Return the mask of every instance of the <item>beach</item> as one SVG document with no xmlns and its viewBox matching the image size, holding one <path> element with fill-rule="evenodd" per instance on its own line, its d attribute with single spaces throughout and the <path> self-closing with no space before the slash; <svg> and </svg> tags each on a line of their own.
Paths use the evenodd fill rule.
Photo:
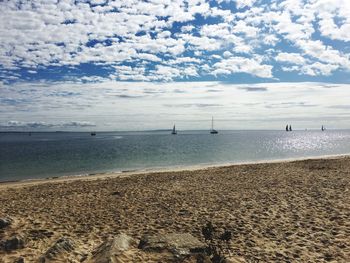
<svg viewBox="0 0 350 263">
<path fill-rule="evenodd" d="M 3 245 L 14 237 L 20 240 L 17 245 L 0 250 L 0 262 L 65 262 L 96 262 L 98 248 L 108 240 L 123 233 L 131 240 L 125 248 L 119 250 L 113 262 L 178 262 L 166 251 L 147 250 L 140 248 L 140 241 L 146 235 L 189 234 L 200 242 L 205 243 L 201 230 L 208 222 L 212 223 L 218 231 L 229 230 L 232 235 L 226 255 L 227 262 L 350 262 L 350 157 L 338 157 L 266 163 L 246 164 L 197 169 L 133 174 L 111 174 L 43 180 L 5 183 L 0 184 L 0 217 L 7 223 L 0 227 L 0 239 Z M 52 254 L 53 245 L 63 238 L 69 242 Z M 194 262 L 199 258 L 190 256 L 182 262 Z"/>
</svg>

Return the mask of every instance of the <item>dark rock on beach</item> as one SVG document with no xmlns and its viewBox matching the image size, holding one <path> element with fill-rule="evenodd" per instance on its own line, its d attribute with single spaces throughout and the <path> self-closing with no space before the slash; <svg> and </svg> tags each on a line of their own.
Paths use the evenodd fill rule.
<svg viewBox="0 0 350 263">
<path fill-rule="evenodd" d="M 18 235 L 17 235 L 9 238 L 0 242 L 0 247 L 1 249 L 6 251 L 10 251 L 18 249 L 21 249 L 25 247 L 25 241 L 22 236 Z"/>
<path fill-rule="evenodd" d="M 42 257 L 41 255 L 39 262 L 43 263 L 52 261 L 59 257 L 60 257 L 65 254 L 72 252 L 75 248 L 76 247 L 75 242 L 71 239 L 67 237 L 63 237 L 59 239 L 45 252 L 45 253 Z"/>
<path fill-rule="evenodd" d="M 0 229 L 2 229 L 8 227 L 10 224 L 11 226 L 12 221 L 13 220 L 7 217 L 4 218 L 0 218 Z"/>
</svg>

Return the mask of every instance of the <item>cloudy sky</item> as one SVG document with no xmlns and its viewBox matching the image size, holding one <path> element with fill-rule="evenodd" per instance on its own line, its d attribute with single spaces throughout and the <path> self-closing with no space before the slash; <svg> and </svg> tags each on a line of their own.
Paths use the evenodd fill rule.
<svg viewBox="0 0 350 263">
<path fill-rule="evenodd" d="M 29 0 L 25 1 L 3 0 L 0 4 L 0 130 L 137 130 L 170 128 L 174 122 L 181 129 L 207 129 L 212 115 L 216 117 L 217 129 L 280 129 L 288 121 L 298 128 L 317 128 L 322 124 L 334 128 L 350 128 L 350 0 L 219 0 L 215 1 L 195 0 L 191 1 L 175 0 L 124 1 L 101 0 Z"/>
</svg>

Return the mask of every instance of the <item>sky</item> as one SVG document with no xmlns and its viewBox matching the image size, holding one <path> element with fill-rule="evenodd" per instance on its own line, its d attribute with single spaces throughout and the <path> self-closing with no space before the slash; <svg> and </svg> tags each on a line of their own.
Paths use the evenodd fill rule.
<svg viewBox="0 0 350 263">
<path fill-rule="evenodd" d="M 170 129 L 175 122 L 179 129 L 210 129 L 210 117 L 214 116 L 216 129 L 283 129 L 288 122 L 298 129 L 318 128 L 322 125 L 332 128 L 350 128 L 350 1 L 346 0 L 219 0 L 215 1 L 195 0 L 191 1 L 175 0 L 124 1 L 101 0 L 28 0 L 24 1 L 4 0 L 0 2 L 0 130 L 129 130 Z"/>
</svg>

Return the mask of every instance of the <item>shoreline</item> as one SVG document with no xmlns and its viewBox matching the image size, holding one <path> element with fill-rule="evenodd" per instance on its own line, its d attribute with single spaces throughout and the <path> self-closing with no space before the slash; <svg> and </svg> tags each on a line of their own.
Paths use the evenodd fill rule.
<svg viewBox="0 0 350 263">
<path fill-rule="evenodd" d="M 162 238 L 180 234 L 205 243 L 202 230 L 209 221 L 221 234 L 224 229 L 232 233 L 232 240 L 227 244 L 232 262 L 350 262 L 350 221 L 350 155 L 306 159 L 277 161 L 214 167 L 191 170 L 147 172 L 64 178 L 0 185 L 0 218 L 2 223 L 0 233 L 0 262 L 20 262 L 18 258 L 24 258 L 26 262 L 37 262 L 41 257 L 47 258 L 49 262 L 82 262 L 90 263 L 101 262 L 97 257 L 101 251 L 115 262 L 178 262 L 175 255 L 171 254 L 173 250 L 156 250 L 151 251 L 142 248 L 145 236 Z M 112 253 L 110 239 L 125 237 L 129 240 L 134 240 L 125 250 Z M 60 241 L 67 245 L 63 250 Z M 188 263 L 197 262 L 192 260 L 182 261 Z"/>
<path fill-rule="evenodd" d="M 69 181 L 90 180 L 94 180 L 110 178 L 125 177 L 136 175 L 160 173 L 179 172 L 189 172 L 220 168 L 247 165 L 262 164 L 285 163 L 301 161 L 312 160 L 316 160 L 333 159 L 350 157 L 350 153 L 345 154 L 340 154 L 317 156 L 313 156 L 293 158 L 286 158 L 269 160 L 269 159 L 262 160 L 256 161 L 249 161 L 233 163 L 205 164 L 182 166 L 159 167 L 159 168 L 132 169 L 123 171 L 119 171 L 101 172 L 85 174 L 77 174 L 57 176 L 33 179 L 29 179 L 5 181 L 0 181 L 0 189 L 10 187 L 20 187 L 30 185 L 61 182 Z"/>
</svg>

